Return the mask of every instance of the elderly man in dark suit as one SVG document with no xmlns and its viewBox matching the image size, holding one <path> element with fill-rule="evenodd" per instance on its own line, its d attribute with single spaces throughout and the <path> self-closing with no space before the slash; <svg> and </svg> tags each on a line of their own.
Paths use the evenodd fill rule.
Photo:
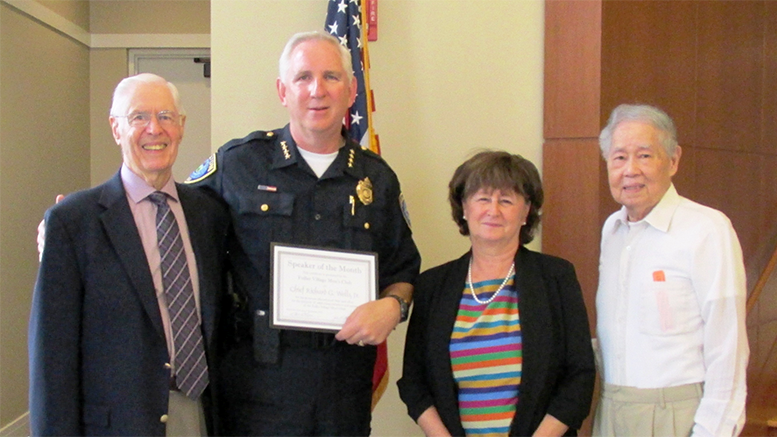
<svg viewBox="0 0 777 437">
<path fill-rule="evenodd" d="M 30 418 L 32 435 L 200 435 L 217 432 L 212 401 L 216 384 L 212 358 L 223 286 L 223 265 L 229 217 L 223 206 L 197 189 L 175 184 L 171 172 L 184 131 L 185 117 L 175 87 L 157 75 L 143 74 L 123 79 L 114 92 L 110 121 L 114 138 L 122 150 L 123 164 L 119 172 L 103 185 L 70 195 L 46 213 L 45 245 L 34 293 L 29 334 L 30 372 Z"/>
</svg>

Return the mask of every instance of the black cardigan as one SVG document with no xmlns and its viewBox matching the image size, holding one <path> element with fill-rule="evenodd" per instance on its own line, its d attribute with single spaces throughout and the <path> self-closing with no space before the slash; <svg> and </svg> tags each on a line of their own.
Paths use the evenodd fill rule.
<svg viewBox="0 0 777 437">
<path fill-rule="evenodd" d="M 523 343 L 523 359 L 519 401 L 509 435 L 531 435 L 547 413 L 569 426 L 568 435 L 574 435 L 589 413 L 595 377 L 595 368 L 587 315 L 580 288 L 572 264 L 562 259 L 537 253 L 521 247 L 515 256 L 516 286 L 519 291 L 519 306 Z M 414 307 L 407 334 L 402 378 L 398 382 L 400 397 L 407 406 L 409 415 L 415 420 L 431 406 L 435 406 L 443 422 L 452 435 L 464 435 L 458 408 L 457 388 L 453 378 L 449 350 L 451 335 L 466 278 L 470 252 L 460 258 L 429 270 L 420 275 L 415 284 Z"/>
</svg>

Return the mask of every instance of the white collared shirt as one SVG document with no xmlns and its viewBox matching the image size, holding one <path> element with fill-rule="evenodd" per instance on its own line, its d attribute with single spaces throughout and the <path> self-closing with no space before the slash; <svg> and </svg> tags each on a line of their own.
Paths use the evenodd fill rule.
<svg viewBox="0 0 777 437">
<path fill-rule="evenodd" d="M 740 433 L 743 425 L 746 391 L 746 369 L 749 353 L 745 323 L 746 280 L 741 248 L 732 224 L 723 213 L 681 197 L 672 185 L 651 212 L 640 222 L 629 222 L 625 207 L 611 215 L 605 223 L 602 232 L 599 284 L 596 300 L 598 340 L 602 353 L 604 379 L 607 383 L 638 388 L 659 388 L 704 382 L 704 393 L 695 417 L 693 435 L 731 436 Z"/>
</svg>

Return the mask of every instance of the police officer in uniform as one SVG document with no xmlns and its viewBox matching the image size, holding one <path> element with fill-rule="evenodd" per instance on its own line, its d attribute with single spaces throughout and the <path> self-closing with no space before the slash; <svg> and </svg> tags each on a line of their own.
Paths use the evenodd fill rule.
<svg viewBox="0 0 777 437">
<path fill-rule="evenodd" d="M 230 253 L 233 265 L 234 290 L 244 304 L 238 312 L 235 342 L 224 350 L 220 372 L 223 378 L 221 419 L 227 435 L 366 435 L 370 434 L 372 376 L 377 344 L 384 341 L 397 324 L 406 319 L 414 280 L 420 269 L 420 256 L 413 241 L 397 176 L 383 159 L 348 138 L 341 121 L 356 97 L 356 82 L 350 66 L 351 57 L 336 39 L 325 33 L 313 32 L 293 35 L 281 57 L 277 88 L 282 104 L 289 110 L 290 122 L 285 128 L 267 132 L 257 131 L 223 146 L 190 176 L 187 182 L 213 191 L 230 206 L 236 237 Z M 271 242 L 376 252 L 378 256 L 380 298 L 355 309 L 337 334 L 271 329 L 269 309 Z"/>
</svg>

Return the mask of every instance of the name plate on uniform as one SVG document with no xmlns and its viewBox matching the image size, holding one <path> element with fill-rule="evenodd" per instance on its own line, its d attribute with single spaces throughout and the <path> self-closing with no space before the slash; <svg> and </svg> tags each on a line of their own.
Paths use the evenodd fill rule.
<svg viewBox="0 0 777 437">
<path fill-rule="evenodd" d="M 376 253 L 272 243 L 271 283 L 272 287 L 270 307 L 272 313 L 271 326 L 275 328 L 336 332 L 340 330 L 348 317 L 358 306 L 375 300 L 377 296 L 378 261 Z"/>
</svg>

